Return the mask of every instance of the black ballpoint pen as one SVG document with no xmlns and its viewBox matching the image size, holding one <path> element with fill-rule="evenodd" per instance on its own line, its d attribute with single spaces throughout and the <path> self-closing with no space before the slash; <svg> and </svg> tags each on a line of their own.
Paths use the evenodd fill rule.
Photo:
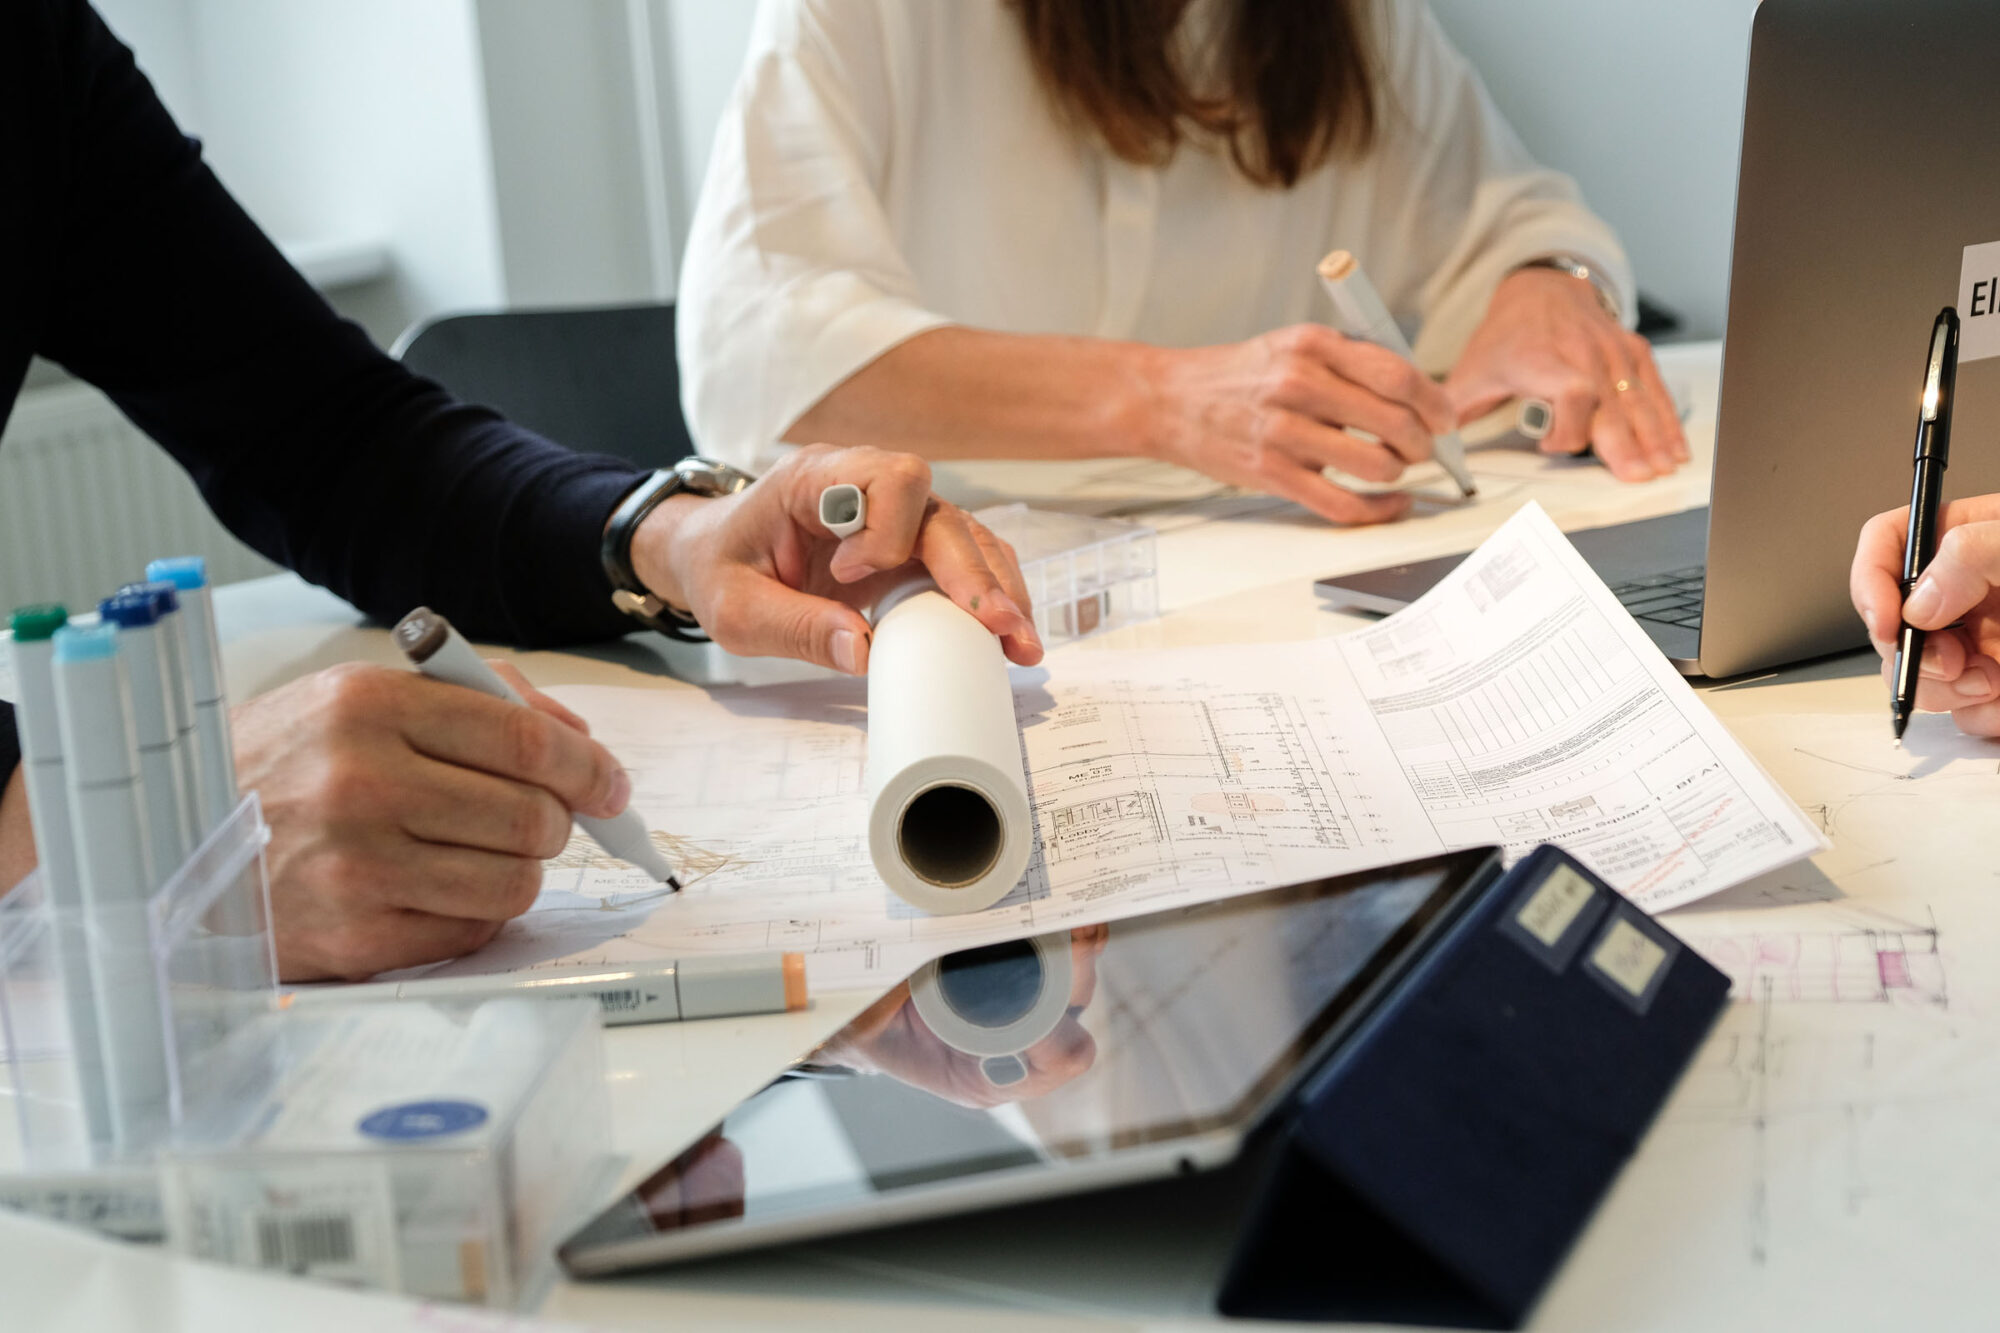
<svg viewBox="0 0 2000 1333">
<path fill-rule="evenodd" d="M 1958 352 L 1959 321 L 1954 309 L 1948 306 L 1940 311 L 1933 327 L 1927 359 L 1913 465 L 1914 470 L 1901 587 L 1905 601 L 1934 555 L 1938 540 L 1938 519 L 1948 458 L 1953 389 Z M 1916 703 L 1925 633 L 1905 622 L 1901 627 L 1893 674 L 1892 723 L 1896 744 L 1900 745 Z"/>
</svg>

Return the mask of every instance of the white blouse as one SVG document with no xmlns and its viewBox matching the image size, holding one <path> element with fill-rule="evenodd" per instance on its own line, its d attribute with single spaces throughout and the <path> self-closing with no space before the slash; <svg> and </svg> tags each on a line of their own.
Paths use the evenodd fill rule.
<svg viewBox="0 0 2000 1333">
<path fill-rule="evenodd" d="M 763 0 L 744 67 L 719 128 L 679 279 L 679 359 L 686 415 L 701 451 L 752 467 L 768 464 L 784 431 L 835 386 L 899 342 L 947 323 L 1018 333 L 1086 334 L 1174 347 L 1227 343 L 1332 314 L 1313 267 L 1332 248 L 1353 250 L 1414 340 L 1419 365 L 1441 374 L 1477 325 L 1498 282 L 1518 264 L 1552 254 L 1574 254 L 1606 274 L 1630 311 L 1633 287 L 1621 246 L 1564 175 L 1537 167 L 1421 0 L 1385 0 L 1376 15 L 1389 108 L 1374 146 L 1362 161 L 1334 160 L 1281 191 L 1249 183 L 1217 145 L 1184 145 L 1162 169 L 1128 164 L 1061 123 L 1031 64 L 1018 19 L 1003 0 Z"/>
</svg>

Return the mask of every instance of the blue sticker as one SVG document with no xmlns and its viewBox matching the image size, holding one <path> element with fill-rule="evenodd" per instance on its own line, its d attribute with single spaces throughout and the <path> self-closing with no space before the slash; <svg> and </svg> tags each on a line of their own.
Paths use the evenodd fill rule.
<svg viewBox="0 0 2000 1333">
<path fill-rule="evenodd" d="M 439 1100 L 406 1103 L 387 1107 L 372 1113 L 360 1121 L 358 1128 L 362 1134 L 374 1138 L 402 1141 L 430 1138 L 458 1133 L 481 1125 L 490 1117 L 487 1108 L 473 1101 Z"/>
</svg>

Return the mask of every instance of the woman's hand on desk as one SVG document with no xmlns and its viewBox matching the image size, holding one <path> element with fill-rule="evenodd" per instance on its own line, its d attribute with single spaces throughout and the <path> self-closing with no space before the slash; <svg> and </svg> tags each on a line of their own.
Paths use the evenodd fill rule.
<svg viewBox="0 0 2000 1333">
<path fill-rule="evenodd" d="M 1905 615 L 1912 626 L 1927 631 L 1917 705 L 1923 711 L 1950 711 L 1961 729 L 1972 735 L 2000 736 L 2000 494 L 1952 501 L 1941 514 L 1942 535 L 1936 555 L 1904 604 L 1900 588 L 1908 515 L 1907 506 L 1880 513 L 1863 526 L 1851 573 L 1850 593 L 1888 675 Z"/>
<path fill-rule="evenodd" d="M 1504 279 L 1446 382 L 1461 422 L 1475 419 L 1512 397 L 1537 397 L 1553 405 L 1553 423 L 1540 448 L 1548 454 L 1578 454 L 1591 446 L 1610 471 L 1622 481 L 1643 481 L 1671 473 L 1690 456 L 1673 399 L 1663 383 L 1646 339 L 1624 329 L 1602 306 L 1588 281 L 1551 268 L 1524 268 Z"/>
<path fill-rule="evenodd" d="M 1029 599 L 1014 552 L 969 515 L 932 494 L 930 467 L 918 457 L 872 449 L 808 445 L 788 456 L 743 492 L 717 500 L 678 495 L 655 510 L 634 534 L 633 567 L 653 592 L 674 606 L 688 608 L 717 644 L 734 654 L 792 657 L 858 675 L 867 670 L 871 630 L 860 610 L 915 573 L 928 573 L 945 593 L 1000 638 L 1007 657 L 1024 666 L 1040 661 L 1043 649 L 1029 616 Z M 840 482 L 859 486 L 867 497 L 866 527 L 846 539 L 835 539 L 818 520 L 820 492 Z"/>
<path fill-rule="evenodd" d="M 532 706 L 526 709 L 414 673 L 355 662 L 302 678 L 233 710 L 239 783 L 259 792 L 273 836 L 267 853 L 280 974 L 287 980 L 351 978 L 461 955 L 487 942 L 539 893 L 543 860 L 560 852 L 570 837 L 572 812 L 608 817 L 625 808 L 631 780 L 610 753 L 590 739 L 582 719 L 530 687 L 509 664 L 492 664 Z"/>
</svg>

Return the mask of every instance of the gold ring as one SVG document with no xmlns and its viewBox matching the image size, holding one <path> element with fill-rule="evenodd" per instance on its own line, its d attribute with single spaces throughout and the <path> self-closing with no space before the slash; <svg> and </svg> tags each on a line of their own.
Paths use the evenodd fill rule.
<svg viewBox="0 0 2000 1333">
<path fill-rule="evenodd" d="M 1621 378 L 1616 381 L 1614 385 L 1615 391 L 1621 394 L 1629 391 L 1632 386 L 1629 380 Z"/>
</svg>

